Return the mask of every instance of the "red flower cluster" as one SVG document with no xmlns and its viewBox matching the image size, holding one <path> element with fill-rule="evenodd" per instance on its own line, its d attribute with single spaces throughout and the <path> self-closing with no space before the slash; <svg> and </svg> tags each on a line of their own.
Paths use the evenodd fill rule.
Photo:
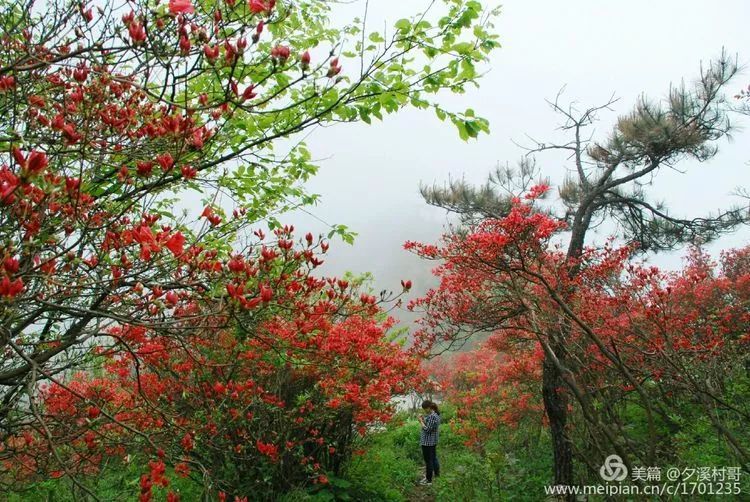
<svg viewBox="0 0 750 502">
<path fill-rule="evenodd" d="M 269 14 L 274 8 L 277 0 L 248 0 L 248 6 L 251 12 L 255 14 Z"/>
<path fill-rule="evenodd" d="M 141 480 L 141 500 L 150 500 L 152 488 L 169 484 L 162 466 L 171 463 L 179 476 L 189 471 L 184 461 L 193 451 L 210 452 L 219 464 L 209 470 L 221 473 L 225 461 L 251 472 L 260 468 L 272 473 L 269 482 L 288 482 L 290 476 L 302 483 L 315 481 L 350 451 L 350 430 L 390 418 L 393 395 L 408 392 L 417 379 L 419 362 L 386 336 L 394 321 L 382 319 L 375 297 L 360 294 L 350 280 L 316 278 L 311 273 L 319 264 L 315 254 L 322 245 L 308 234 L 296 249 L 291 226 L 274 230 L 275 241 L 256 247 L 254 253 L 233 254 L 220 261 L 210 250 L 182 249 L 184 237 L 167 229 L 155 233 L 147 224 L 156 223 L 153 217 L 110 237 L 106 249 L 121 252 L 136 245 L 139 260 L 154 260 L 163 246 L 169 248 L 199 280 L 226 283 L 226 297 L 186 290 L 166 290 L 170 286 L 136 285 L 131 289 L 134 306 L 157 317 L 167 314 L 192 328 L 192 336 L 175 340 L 169 333 L 141 326 L 123 325 L 111 328 L 112 347 L 100 351 L 107 373 L 100 377 L 79 373 L 72 381 L 51 385 L 43 394 L 44 408 L 54 435 L 83 430 L 70 440 L 69 470 L 92 470 L 107 456 L 140 453 L 135 430 L 147 433 L 159 450 L 145 452 L 157 457 Z M 47 456 L 27 450 L 25 462 L 16 466 L 24 477 Z M 232 493 L 245 494 L 256 489 L 258 476 L 248 475 L 248 484 L 227 487 Z M 180 417 L 175 424 L 162 418 L 167 416 Z"/>
<path fill-rule="evenodd" d="M 192 4 L 191 0 L 169 0 L 169 12 L 175 15 L 182 14 L 189 14 L 195 12 L 194 6 Z"/>
<path fill-rule="evenodd" d="M 271 56 L 276 59 L 283 63 L 289 58 L 291 54 L 291 49 L 287 46 L 275 46 L 271 52 Z"/>
</svg>

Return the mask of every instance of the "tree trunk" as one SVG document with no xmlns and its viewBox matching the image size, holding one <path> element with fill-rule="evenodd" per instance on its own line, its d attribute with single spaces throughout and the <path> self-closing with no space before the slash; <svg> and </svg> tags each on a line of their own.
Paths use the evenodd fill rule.
<svg viewBox="0 0 750 502">
<path fill-rule="evenodd" d="M 544 406 L 549 422 L 553 446 L 554 472 L 554 485 L 573 485 L 572 448 L 566 433 L 568 400 L 564 393 L 562 376 L 552 360 L 547 355 L 543 362 L 542 387 Z"/>
<path fill-rule="evenodd" d="M 553 448 L 554 472 L 554 484 L 573 486 L 573 461 L 572 446 L 567 435 L 568 409 L 568 399 L 564 391 L 565 384 L 558 367 L 549 355 L 545 355 L 543 363 L 542 384 L 542 392 L 545 411 L 549 421 Z M 591 220 L 592 212 L 591 199 L 577 210 L 572 229 L 571 239 L 566 254 L 568 259 L 576 259 L 581 256 L 586 234 Z M 565 364 L 565 347 L 564 342 L 567 329 L 563 328 L 561 334 L 551 334 L 550 340 L 551 350 L 559 363 Z M 571 278 L 578 274 L 580 265 L 576 264 L 567 272 Z M 575 497 L 569 494 L 564 497 L 567 501 L 574 501 Z"/>
</svg>

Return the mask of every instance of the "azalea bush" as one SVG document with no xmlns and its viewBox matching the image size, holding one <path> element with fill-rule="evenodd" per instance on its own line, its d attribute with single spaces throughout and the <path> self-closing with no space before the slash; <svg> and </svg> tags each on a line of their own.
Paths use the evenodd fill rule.
<svg viewBox="0 0 750 502">
<path fill-rule="evenodd" d="M 710 242 L 750 222 L 748 203 L 744 196 L 714 212 L 677 214 L 652 190 L 662 173 L 689 159 L 698 161 L 679 170 L 685 176 L 716 155 L 730 129 L 729 114 L 734 111 L 725 90 L 739 69 L 735 60 L 724 53 L 702 67 L 696 79 L 672 87 L 659 99 L 640 96 L 629 112 L 616 118 L 608 131 L 594 130 L 600 114 L 614 103 L 614 98 L 605 103 L 580 109 L 574 104 L 564 104 L 560 96 L 549 104 L 560 120 L 560 129 L 569 136 L 563 142 L 529 140 L 517 168 L 497 168 L 480 187 L 456 179 L 443 186 L 423 187 L 422 193 L 427 202 L 456 214 L 461 225 L 442 247 L 417 246 L 420 255 L 449 263 L 438 271 L 442 286 L 423 300 L 428 312 L 425 336 L 454 345 L 479 334 L 500 330 L 514 342 L 538 342 L 543 352 L 540 396 L 550 428 L 555 485 L 575 485 L 574 456 L 591 472 L 613 451 L 625 459 L 632 455 L 650 466 L 657 452 L 658 417 L 665 414 L 654 406 L 641 378 L 639 357 L 626 360 L 623 346 L 612 346 L 612 339 L 626 338 L 628 347 L 634 334 L 626 334 L 627 315 L 652 307 L 636 308 L 639 286 L 656 295 L 648 280 L 639 285 L 642 276 L 651 274 L 649 267 L 637 266 L 636 256 Z M 625 405 L 618 395 L 603 396 L 602 392 L 623 386 L 632 387 L 646 415 L 648 432 L 646 462 L 639 453 L 625 451 L 633 445 L 623 437 L 628 431 L 614 408 Z M 523 195 L 535 201 L 549 183 L 536 159 L 549 151 L 569 153 L 567 174 L 550 197 L 553 201 L 530 208 L 518 203 Z M 579 451 L 571 432 L 574 421 L 594 443 Z M 592 241 L 592 231 L 601 223 L 612 230 L 610 245 Z M 640 336 L 656 336 L 665 329 L 651 324 Z M 722 437 L 736 448 L 738 443 L 723 428 Z M 645 296 L 641 301 L 660 303 L 657 297 Z M 616 376 L 608 375 L 603 368 L 615 370 Z M 462 283 L 470 293 L 460 292 Z M 636 310 L 621 310 L 624 305 Z"/>
<path fill-rule="evenodd" d="M 534 341 L 518 344 L 511 337 L 510 344 L 505 333 L 493 333 L 488 339 L 470 350 L 453 354 L 445 354 L 425 364 L 425 371 L 436 380 L 441 390 L 441 398 L 456 409 L 452 425 L 466 440 L 466 446 L 482 452 L 501 435 L 509 450 L 531 445 L 540 435 L 544 420 L 543 407 L 538 393 L 541 377 L 541 364 L 543 353 L 539 344 Z"/>
<path fill-rule="evenodd" d="M 224 279 L 229 296 L 204 303 L 147 292 L 142 297 L 148 302 L 164 302 L 168 315 L 184 324 L 191 333 L 177 337 L 166 331 L 134 325 L 112 327 L 110 345 L 100 344 L 91 363 L 103 368 L 102 372 L 78 373 L 68 380 L 44 386 L 38 403 L 39 429 L 16 439 L 10 472 L 15 479 L 28 481 L 40 473 L 82 475 L 94 473 L 107 458 L 135 456 L 149 465 L 141 480 L 141 500 L 149 500 L 154 488 L 170 486 L 165 467 L 173 466 L 175 476 L 190 477 L 204 485 L 204 494 L 271 498 L 293 487 L 328 483 L 327 472 L 336 474 L 351 452 L 351 441 L 371 424 L 387 420 L 392 412 L 391 396 L 409 391 L 418 375 L 418 360 L 405 352 L 389 332 L 393 322 L 381 312 L 374 297 L 358 290 L 356 282 L 316 278 L 310 274 L 315 256 L 312 237 L 308 235 L 301 250 L 290 249 L 290 229 L 280 229 L 273 247 L 263 245 L 250 257 L 233 256 Z M 189 326 L 202 310 L 216 310 L 216 302 L 225 302 L 228 319 L 217 322 L 218 330 Z M 250 299 L 243 290 L 251 285 L 261 293 Z"/>
<path fill-rule="evenodd" d="M 573 425 L 566 431 L 582 465 L 599 466 L 590 456 L 617 453 L 630 465 L 669 465 L 678 453 L 673 435 L 690 430 L 692 420 L 700 420 L 721 439 L 724 462 L 748 468 L 747 389 L 747 360 L 750 353 L 747 249 L 726 252 L 719 266 L 697 248 L 692 251 L 683 270 L 668 274 L 638 261 L 635 246 L 586 247 L 578 260 L 570 260 L 554 243 L 554 237 L 566 229 L 566 224 L 547 214 L 536 201 L 550 187 L 539 184 L 521 198 L 513 199 L 507 217 L 485 220 L 464 232 L 446 235 L 441 245 L 406 244 L 425 258 L 442 261 L 435 271 L 441 284 L 411 305 L 426 312 L 417 338 L 426 351 L 482 331 L 494 333 L 476 351 L 458 356 L 455 364 L 436 372 L 448 397 L 459 405 L 458 425 L 470 435 L 486 441 L 494 431 L 539 423 L 541 398 L 539 391 L 544 354 L 552 354 L 550 333 L 567 323 L 566 352 L 574 366 L 557 363 L 565 379 L 564 393 L 575 404 Z"/>
</svg>

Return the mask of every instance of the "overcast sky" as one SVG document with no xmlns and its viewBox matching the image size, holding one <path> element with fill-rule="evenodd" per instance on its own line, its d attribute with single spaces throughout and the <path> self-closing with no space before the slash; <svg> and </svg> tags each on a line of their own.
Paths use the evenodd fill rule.
<svg viewBox="0 0 750 502">
<path fill-rule="evenodd" d="M 503 3 L 496 30 L 503 46 L 492 55 L 480 88 L 461 96 L 448 96 L 444 103 L 458 111 L 470 107 L 489 120 L 492 133 L 466 143 L 460 140 L 451 124 L 438 121 L 433 112 L 405 111 L 381 123 L 348 125 L 316 130 L 307 140 L 312 152 L 320 160 L 321 172 L 307 185 L 310 191 L 322 195 L 322 201 L 310 210 L 316 218 L 298 212 L 281 218 L 305 231 L 324 232 L 326 227 L 319 220 L 346 225 L 359 234 L 353 246 L 334 240 L 324 273 L 338 275 L 346 271 L 374 273 L 377 289 L 398 289 L 401 277 L 415 280 L 415 295 L 433 285 L 429 272 L 430 266 L 401 250 L 404 240 L 435 241 L 446 223 L 445 212 L 426 206 L 418 192 L 419 182 L 442 182 L 452 176 L 481 182 L 498 162 L 515 161 L 523 152 L 511 141 L 523 142 L 526 134 L 545 140 L 557 138 L 555 129 L 560 122 L 545 103 L 565 84 L 565 98 L 584 106 L 602 104 L 613 92 L 620 98 L 613 113 L 603 113 L 599 125 L 600 136 L 610 129 L 618 114 L 627 112 L 641 93 L 661 97 L 672 83 L 695 78 L 702 63 L 717 56 L 723 47 L 739 56 L 741 63 L 750 62 L 750 2 L 740 0 L 719 2 L 695 1 L 509 0 Z M 691 216 L 727 205 L 731 191 L 740 186 L 750 188 L 750 149 L 746 148 L 750 128 L 735 130 L 733 142 L 721 144 L 721 153 L 709 163 L 685 165 L 686 173 L 664 172 L 658 183 L 659 196 L 670 203 L 673 214 Z M 370 0 L 370 19 L 396 19 L 421 10 L 427 2 L 420 0 Z M 557 180 L 566 170 L 564 158 L 546 154 L 537 158 L 543 174 Z M 712 250 L 748 244 L 749 227 L 713 245 Z M 363 9 L 363 0 L 344 6 L 333 20 L 345 20 Z M 679 252 L 651 260 L 662 267 L 675 268 L 682 263 Z M 733 85 L 732 92 L 750 82 L 750 74 L 744 72 Z"/>
</svg>

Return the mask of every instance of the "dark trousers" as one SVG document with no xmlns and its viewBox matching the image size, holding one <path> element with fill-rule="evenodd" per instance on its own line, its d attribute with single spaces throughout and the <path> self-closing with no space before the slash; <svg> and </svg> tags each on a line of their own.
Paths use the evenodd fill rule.
<svg viewBox="0 0 750 502">
<path fill-rule="evenodd" d="M 426 468 L 426 478 L 428 482 L 431 482 L 433 478 L 433 473 L 435 477 L 440 475 L 440 468 L 438 460 L 436 454 L 436 446 L 426 446 L 422 446 L 423 457 L 425 462 Z"/>
</svg>

